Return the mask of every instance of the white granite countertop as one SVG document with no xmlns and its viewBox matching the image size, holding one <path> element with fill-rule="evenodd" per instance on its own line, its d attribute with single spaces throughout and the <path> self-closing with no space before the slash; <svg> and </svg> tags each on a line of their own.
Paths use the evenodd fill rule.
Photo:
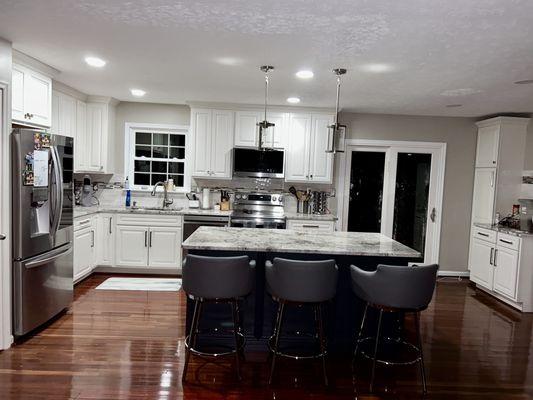
<svg viewBox="0 0 533 400">
<path fill-rule="evenodd" d="M 487 223 L 474 223 L 474 226 L 486 229 L 504 233 L 520 237 L 523 236 L 533 236 L 533 233 L 503 226 L 494 225 Z"/>
<path fill-rule="evenodd" d="M 140 207 L 135 209 L 122 207 L 102 206 L 97 206 L 93 207 L 74 207 L 74 218 L 81 217 L 92 214 L 101 213 L 122 213 L 126 214 L 131 213 L 139 214 L 178 215 L 204 215 L 225 216 L 229 217 L 231 215 L 231 211 L 223 211 L 211 209 L 203 210 L 205 209 L 175 208 L 170 207 L 164 210 L 144 208 Z"/>
<path fill-rule="evenodd" d="M 379 233 L 341 232 L 324 233 L 320 234 L 279 229 L 234 228 L 220 227 L 200 227 L 182 244 L 183 248 L 189 250 L 214 250 L 264 252 L 298 253 L 367 256 L 398 257 L 419 258 L 421 253 Z"/>
</svg>

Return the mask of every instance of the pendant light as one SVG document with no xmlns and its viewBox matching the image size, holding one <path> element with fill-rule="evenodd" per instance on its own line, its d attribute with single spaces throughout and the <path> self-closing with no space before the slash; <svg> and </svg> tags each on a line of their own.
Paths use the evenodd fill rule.
<svg viewBox="0 0 533 400">
<path fill-rule="evenodd" d="M 337 81 L 336 102 L 334 124 L 329 126 L 328 137 L 328 148 L 325 153 L 343 153 L 345 147 L 346 125 L 340 124 L 339 121 L 339 104 L 340 96 L 341 76 L 346 74 L 347 70 L 343 68 L 337 68 L 332 71 L 337 77 Z"/>
<path fill-rule="evenodd" d="M 263 136 L 267 129 L 275 126 L 275 123 L 268 122 L 267 117 L 267 105 L 268 99 L 269 79 L 268 72 L 274 69 L 274 66 L 265 65 L 260 67 L 260 70 L 264 72 L 265 76 L 265 90 L 264 113 L 264 120 L 256 124 L 259 128 L 258 149 L 260 151 L 268 150 L 263 147 Z"/>
</svg>

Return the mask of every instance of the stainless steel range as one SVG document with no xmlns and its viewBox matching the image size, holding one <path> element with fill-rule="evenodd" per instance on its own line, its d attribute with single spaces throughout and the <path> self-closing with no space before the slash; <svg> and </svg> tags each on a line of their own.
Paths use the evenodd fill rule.
<svg viewBox="0 0 533 400">
<path fill-rule="evenodd" d="M 286 225 L 286 219 L 284 214 L 283 199 L 283 195 L 279 193 L 247 192 L 236 192 L 233 205 L 233 212 L 230 219 L 230 226 L 235 227 L 263 228 L 278 229 L 285 229 Z"/>
</svg>

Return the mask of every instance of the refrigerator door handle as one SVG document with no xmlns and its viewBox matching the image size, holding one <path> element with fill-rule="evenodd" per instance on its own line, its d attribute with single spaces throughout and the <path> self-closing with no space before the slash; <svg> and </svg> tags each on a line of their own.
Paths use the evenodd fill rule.
<svg viewBox="0 0 533 400">
<path fill-rule="evenodd" d="M 54 250 L 51 255 L 43 255 L 38 257 L 31 261 L 26 263 L 25 266 L 26 269 L 31 269 L 43 265 L 47 264 L 56 259 L 69 254 L 72 252 L 72 246 L 69 244 L 68 248 L 64 249 L 64 248 Z"/>
<path fill-rule="evenodd" d="M 54 237 L 57 232 L 62 215 L 63 203 L 63 191 L 62 187 L 63 183 L 63 176 L 59 159 L 59 155 L 56 146 L 51 146 L 50 149 L 52 158 L 53 166 L 53 170 L 55 177 L 56 185 L 55 183 L 56 191 L 56 201 L 54 213 L 54 219 L 51 232 Z"/>
</svg>

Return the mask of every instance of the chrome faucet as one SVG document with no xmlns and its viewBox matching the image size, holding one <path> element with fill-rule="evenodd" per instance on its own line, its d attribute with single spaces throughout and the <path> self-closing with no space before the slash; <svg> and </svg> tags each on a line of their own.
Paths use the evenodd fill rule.
<svg viewBox="0 0 533 400">
<path fill-rule="evenodd" d="M 151 193 L 152 197 L 156 195 L 156 190 L 158 186 L 163 186 L 164 191 L 164 195 L 162 208 L 166 208 L 167 207 L 173 203 L 173 200 L 168 198 L 167 184 L 168 180 L 164 182 L 160 181 L 155 184 Z"/>
</svg>

